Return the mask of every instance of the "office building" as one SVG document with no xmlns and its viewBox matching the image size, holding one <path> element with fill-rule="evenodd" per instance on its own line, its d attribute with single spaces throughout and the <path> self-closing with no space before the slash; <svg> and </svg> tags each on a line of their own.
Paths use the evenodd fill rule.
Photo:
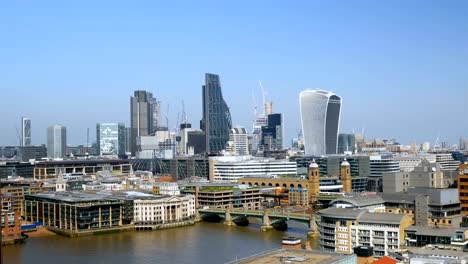
<svg viewBox="0 0 468 264">
<path fill-rule="evenodd" d="M 282 114 L 277 113 L 275 114 L 271 114 L 267 116 L 267 125 L 262 127 L 261 132 L 261 145 L 260 150 L 265 152 L 269 151 L 282 150 L 283 148 L 283 142 L 284 130 Z"/>
<path fill-rule="evenodd" d="M 247 177 L 270 177 L 282 175 L 297 175 L 297 167 L 296 163 L 285 160 L 257 159 L 253 159 L 249 156 L 219 156 L 217 157 L 210 157 L 210 175 L 213 181 L 224 181 L 237 182 L 240 178 Z"/>
<path fill-rule="evenodd" d="M 21 131 L 21 142 L 20 146 L 30 146 L 31 144 L 31 121 L 29 118 L 23 117 L 22 116 L 21 122 L 22 120 Z"/>
<path fill-rule="evenodd" d="M 150 226 L 189 220 L 193 219 L 195 215 L 195 196 L 191 195 L 183 196 L 161 197 L 149 195 L 135 198 L 134 202 L 134 216 L 135 226 L 139 227 Z"/>
<path fill-rule="evenodd" d="M 383 189 L 382 177 L 384 173 L 395 173 L 400 171 L 399 162 L 393 160 L 391 156 L 385 156 L 380 155 L 376 156 L 370 156 L 370 167 L 368 185 L 368 191 L 382 191 Z"/>
<path fill-rule="evenodd" d="M 314 157 L 310 156 L 301 156 L 291 157 L 290 160 L 296 162 L 298 167 L 298 174 L 306 174 L 310 163 L 314 158 L 320 169 L 320 176 L 336 176 L 340 175 L 341 163 L 346 159 L 350 165 L 350 171 L 352 177 L 368 177 L 370 173 L 370 160 L 369 156 L 365 155 L 329 155 L 325 156 L 318 156 Z"/>
<path fill-rule="evenodd" d="M 212 185 L 210 186 L 201 186 L 187 187 L 181 191 L 182 193 L 195 195 L 196 208 L 207 206 L 213 208 L 221 208 L 225 209 L 234 208 L 244 208 L 250 210 L 259 210 L 262 206 L 261 204 L 263 199 L 260 188 L 248 188 L 224 185 L 226 186 L 220 186 Z"/>
<path fill-rule="evenodd" d="M 75 159 L 77 160 L 69 160 L 47 161 L 38 162 L 34 164 L 34 179 L 39 180 L 49 179 L 53 178 L 57 178 L 60 171 L 64 173 L 95 174 L 100 171 L 107 171 L 116 174 L 129 174 L 132 170 L 132 166 L 130 163 L 131 160 L 114 159 L 84 160 Z"/>
<path fill-rule="evenodd" d="M 321 219 L 319 224 L 320 238 L 320 248 L 325 251 L 348 254 L 352 253 L 354 248 L 360 246 L 374 247 L 375 258 L 379 258 L 388 255 L 389 251 L 396 250 L 403 246 L 405 241 L 404 230 L 411 225 L 411 220 L 410 216 L 401 214 L 377 213 L 371 213 L 364 209 L 340 208 L 329 208 L 317 212 Z"/>
<path fill-rule="evenodd" d="M 125 130 L 125 137 L 124 135 L 125 141 L 125 153 L 131 153 L 132 142 L 132 131 L 131 127 L 126 127 Z"/>
<path fill-rule="evenodd" d="M 338 130 L 339 126 L 341 103 L 341 98 L 338 96 L 330 92 L 319 90 L 306 90 L 300 93 L 300 106 L 302 121 L 302 130 L 304 135 L 305 151 L 305 155 L 313 155 L 336 154 L 337 150 Z"/>
<path fill-rule="evenodd" d="M 224 150 L 229 139 L 229 132 L 232 127 L 231 115 L 227 104 L 223 98 L 219 76 L 218 75 L 206 73 L 205 76 L 205 85 L 202 86 L 203 94 L 203 117 L 201 121 L 201 128 L 205 133 L 205 140 L 206 146 L 205 150 L 209 153 L 216 153 Z"/>
<path fill-rule="evenodd" d="M 160 102 L 156 101 L 151 92 L 140 90 L 134 91 L 134 96 L 131 96 L 130 101 L 130 110 L 131 114 L 130 118 L 131 124 L 131 152 L 133 156 L 136 151 L 136 142 L 138 136 L 145 136 L 153 134 L 156 132 L 157 128 L 161 122 L 160 117 Z"/>
<path fill-rule="evenodd" d="M 237 127 L 230 130 L 228 146 L 228 150 L 231 155 L 240 156 L 247 155 L 249 154 L 248 143 L 248 137 L 246 129 L 242 127 Z"/>
<path fill-rule="evenodd" d="M 52 159 L 59 158 L 64 158 L 66 155 L 67 138 L 66 133 L 66 127 L 61 125 L 52 125 L 54 126 L 49 126 L 47 130 L 47 157 Z"/>
<path fill-rule="evenodd" d="M 59 192 L 53 193 L 42 193 L 25 195 L 25 220 L 31 222 L 42 222 L 44 226 L 72 234 L 106 228 L 120 227 L 133 221 L 133 201 L 127 202 L 123 199 L 116 198 L 106 195 L 82 193 Z M 127 217 L 127 210 L 130 217 Z"/>
<path fill-rule="evenodd" d="M 454 171 L 457 170 L 460 164 L 460 162 L 456 160 L 454 160 L 452 154 L 450 153 L 432 153 L 434 154 L 436 158 L 436 162 L 440 163 L 441 165 L 442 170 L 450 171 Z"/>
<path fill-rule="evenodd" d="M 405 230 L 406 235 L 405 240 L 405 245 L 409 247 L 424 247 L 430 245 L 434 247 L 440 248 L 455 249 L 462 250 L 468 242 L 468 228 L 457 227 L 419 226 L 414 225 L 407 228 Z M 432 257 L 431 261 L 435 259 Z M 457 263 L 463 263 L 462 261 Z M 434 262 L 437 263 L 442 263 L 440 262 Z"/>
<path fill-rule="evenodd" d="M 122 123 L 98 123 L 96 126 L 96 130 L 98 151 L 99 155 L 103 156 L 104 155 L 108 155 L 121 156 L 125 154 L 125 125 Z"/>
<path fill-rule="evenodd" d="M 8 161 L 7 162 L 1 163 L 0 164 L 0 179 L 2 180 L 6 180 L 9 176 L 18 177 L 29 178 L 33 178 L 34 176 L 34 165 L 28 162 Z"/>
<path fill-rule="evenodd" d="M 383 173 L 382 176 L 383 192 L 389 193 L 396 192 L 401 192 L 408 191 L 409 188 L 416 187 L 441 188 L 445 188 L 449 187 L 450 180 L 444 177 L 444 172 L 441 168 L 441 165 L 438 163 L 432 163 L 424 159 L 415 167 L 409 172 L 391 172 Z"/>
<path fill-rule="evenodd" d="M 442 226 L 459 226 L 462 220 L 461 211 L 461 206 L 458 195 L 458 190 L 455 188 L 440 189 L 432 188 L 410 188 L 407 192 L 387 193 L 382 192 L 377 194 L 385 201 L 385 210 L 389 213 L 406 214 L 411 215 L 414 223 L 415 224 L 423 226 L 431 225 Z"/>
<path fill-rule="evenodd" d="M 171 159 L 163 159 L 159 160 L 160 173 L 164 175 L 169 175 L 175 180 L 181 180 L 193 177 L 197 177 L 205 179 L 209 179 L 209 172 L 210 174 L 209 165 L 209 159 L 204 157 L 199 157 L 194 156 L 190 157 L 175 157 Z"/>
<path fill-rule="evenodd" d="M 353 134 L 339 134 L 338 137 L 338 154 L 351 153 L 355 153 L 356 151 L 356 144 L 355 135 Z"/>
</svg>

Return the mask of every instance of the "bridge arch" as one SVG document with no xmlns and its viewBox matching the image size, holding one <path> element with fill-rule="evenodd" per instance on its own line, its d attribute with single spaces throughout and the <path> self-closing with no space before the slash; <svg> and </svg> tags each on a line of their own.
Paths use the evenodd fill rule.
<svg viewBox="0 0 468 264">
<path fill-rule="evenodd" d="M 303 188 L 301 184 L 298 184 L 297 187 L 301 189 Z"/>
<path fill-rule="evenodd" d="M 262 187 L 267 185 L 263 182 L 261 184 Z"/>
<path fill-rule="evenodd" d="M 290 186 L 290 188 L 294 188 L 295 186 L 295 185 L 291 183 Z"/>
<path fill-rule="evenodd" d="M 273 186 L 272 183 L 268 183 L 268 186 L 271 187 Z"/>
<path fill-rule="evenodd" d="M 280 187 L 280 185 L 281 184 L 277 183 L 276 182 L 275 187 Z"/>
</svg>

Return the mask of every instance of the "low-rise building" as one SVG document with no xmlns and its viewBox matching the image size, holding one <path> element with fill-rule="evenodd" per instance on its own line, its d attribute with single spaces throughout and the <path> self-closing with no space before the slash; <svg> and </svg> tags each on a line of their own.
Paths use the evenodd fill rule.
<svg viewBox="0 0 468 264">
<path fill-rule="evenodd" d="M 87 174 L 95 174 L 100 171 L 107 171 L 112 172 L 115 174 L 128 174 L 132 171 L 132 166 L 128 160 L 116 159 L 109 159 L 83 160 L 78 159 L 74 160 L 48 161 L 44 161 L 36 163 L 34 169 L 34 178 L 38 180 L 48 179 L 57 177 L 61 173 L 63 174 L 78 173 L 86 175 Z"/>
<path fill-rule="evenodd" d="M 437 245 L 441 247 L 444 247 L 456 249 L 463 249 L 468 243 L 468 228 L 457 227 L 419 226 L 410 226 L 405 229 L 406 234 L 405 241 L 405 246 L 416 247 L 423 247 L 429 245 Z"/>
<path fill-rule="evenodd" d="M 427 225 L 450 226 L 458 226 L 462 220 L 460 202 L 458 199 L 457 189 L 453 188 L 446 189 L 424 188 L 410 188 L 407 192 L 389 193 L 377 193 L 385 202 L 385 209 L 387 213 L 408 214 L 412 216 L 415 224 Z M 417 221 L 417 214 L 418 212 L 420 221 Z M 415 202 L 419 197 L 419 203 Z"/>
<path fill-rule="evenodd" d="M 371 213 L 364 209 L 338 208 L 327 208 L 316 213 L 320 216 L 319 228 L 320 236 L 320 245 L 322 250 L 347 254 L 352 253 L 354 248 L 358 246 L 372 246 L 374 249 L 375 257 L 378 258 L 385 256 L 391 250 L 399 249 L 404 243 L 404 230 L 412 224 L 411 216 L 402 214 L 376 213 Z"/>
<path fill-rule="evenodd" d="M 135 225 L 140 227 L 143 226 L 149 226 L 184 221 L 193 219 L 195 212 L 195 197 L 191 194 L 186 196 L 158 197 L 153 196 L 141 197 L 134 200 L 134 217 Z"/>
<path fill-rule="evenodd" d="M 195 195 L 196 207 L 209 207 L 229 209 L 230 208 L 244 208 L 250 210 L 257 210 L 261 208 L 262 199 L 260 188 L 249 188 L 245 186 L 215 186 L 202 186 L 188 187 L 183 190 L 182 193 Z"/>
</svg>

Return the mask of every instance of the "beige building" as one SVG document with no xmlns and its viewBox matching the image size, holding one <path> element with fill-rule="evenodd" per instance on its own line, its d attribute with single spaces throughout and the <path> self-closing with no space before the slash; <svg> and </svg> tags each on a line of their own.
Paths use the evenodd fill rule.
<svg viewBox="0 0 468 264">
<path fill-rule="evenodd" d="M 353 253 L 353 249 L 358 246 L 373 246 L 375 257 L 378 258 L 388 255 L 389 250 L 399 249 L 404 243 L 405 236 L 404 231 L 406 227 L 411 226 L 412 223 L 410 215 L 399 214 L 379 213 L 371 213 L 364 209 L 336 208 L 328 208 L 318 212 L 320 219 L 319 228 L 321 249 L 325 251 L 349 254 Z"/>
<path fill-rule="evenodd" d="M 226 209 L 231 208 L 244 208 L 250 210 L 257 210 L 261 208 L 262 198 L 260 188 L 240 188 L 232 186 L 197 186 L 195 187 L 189 187 L 184 189 L 181 193 L 187 194 L 191 194 L 195 196 L 195 200 L 196 208 L 203 207 L 222 208 Z"/>
</svg>

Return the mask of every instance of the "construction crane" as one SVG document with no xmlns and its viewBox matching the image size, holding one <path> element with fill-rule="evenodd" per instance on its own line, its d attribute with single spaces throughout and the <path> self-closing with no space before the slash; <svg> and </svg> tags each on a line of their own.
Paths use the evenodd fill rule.
<svg viewBox="0 0 468 264">
<path fill-rule="evenodd" d="M 260 80 L 258 80 L 259 85 L 261 89 L 262 95 L 263 111 L 264 116 L 266 113 L 266 108 L 265 110 L 266 104 L 266 96 L 267 94 L 263 87 L 263 86 Z"/>
</svg>

